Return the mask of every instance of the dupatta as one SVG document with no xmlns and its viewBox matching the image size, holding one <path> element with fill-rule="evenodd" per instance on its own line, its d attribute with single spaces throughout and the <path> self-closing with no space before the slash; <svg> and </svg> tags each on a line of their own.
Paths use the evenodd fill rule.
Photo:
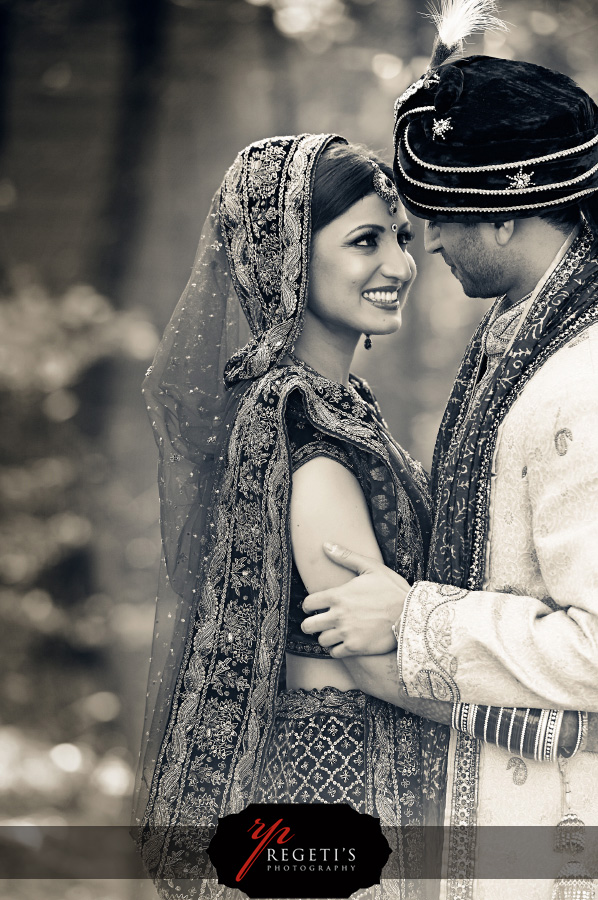
<svg viewBox="0 0 598 900">
<path fill-rule="evenodd" d="M 257 793 L 284 660 L 291 568 L 289 521 L 291 469 L 284 411 L 291 393 L 300 390 L 308 417 L 316 427 L 374 456 L 385 467 L 389 486 L 388 527 L 395 540 L 394 556 L 406 578 L 422 577 L 430 526 L 427 484 L 423 471 L 390 438 L 373 397 L 357 378 L 346 388 L 302 367 L 280 365 L 301 330 L 308 286 L 313 175 L 320 154 L 335 135 L 302 135 L 257 142 L 240 153 L 226 176 L 206 221 L 192 274 L 146 379 L 145 394 L 160 454 L 159 475 L 163 553 L 142 759 L 137 795 L 137 815 L 145 864 L 154 878 L 198 878 L 205 874 L 204 850 L 220 816 L 243 809 Z M 239 313 L 243 309 L 253 337 L 240 349 Z"/>
</svg>

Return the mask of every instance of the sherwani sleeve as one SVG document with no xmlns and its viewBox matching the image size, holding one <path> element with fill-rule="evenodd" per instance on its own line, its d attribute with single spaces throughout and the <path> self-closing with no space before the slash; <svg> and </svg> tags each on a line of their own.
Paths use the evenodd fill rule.
<svg viewBox="0 0 598 900">
<path fill-rule="evenodd" d="M 502 706 L 552 707 L 598 711 L 598 341 L 587 339 L 579 350 L 566 347 L 557 352 L 554 364 L 536 374 L 516 403 L 520 405 L 514 454 L 504 453 L 501 464 L 518 466 L 519 477 L 525 480 L 525 502 L 519 510 L 517 495 L 513 499 L 514 514 L 525 517 L 528 566 L 516 588 L 496 590 L 497 580 L 489 577 L 487 590 L 471 591 L 429 582 L 417 582 L 408 595 L 397 630 L 399 676 L 407 695 Z M 493 534 L 505 524 L 495 516 L 491 523 L 486 569 L 492 577 L 493 565 Z M 500 465 L 495 477 L 501 478 Z"/>
</svg>

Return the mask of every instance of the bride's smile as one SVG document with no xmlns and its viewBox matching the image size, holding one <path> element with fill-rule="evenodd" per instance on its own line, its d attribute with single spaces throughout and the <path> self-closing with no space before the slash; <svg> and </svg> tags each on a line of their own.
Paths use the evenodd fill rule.
<svg viewBox="0 0 598 900">
<path fill-rule="evenodd" d="M 411 225 L 401 204 L 393 215 L 388 205 L 378 194 L 371 193 L 359 200 L 317 233 L 313 239 L 307 318 L 316 318 L 322 327 L 342 332 L 356 342 L 361 334 L 391 334 L 401 327 L 401 310 L 415 275 L 415 265 L 407 247 L 413 236 Z"/>
<path fill-rule="evenodd" d="M 394 333 L 401 327 L 403 307 L 416 274 L 416 265 L 407 247 L 413 239 L 412 226 L 401 203 L 397 200 L 391 204 L 372 191 L 363 196 L 318 230 L 312 238 L 308 299 L 302 331 L 296 343 L 296 353 L 319 372 L 331 379 L 346 384 L 352 358 L 361 335 L 385 335 Z"/>
</svg>

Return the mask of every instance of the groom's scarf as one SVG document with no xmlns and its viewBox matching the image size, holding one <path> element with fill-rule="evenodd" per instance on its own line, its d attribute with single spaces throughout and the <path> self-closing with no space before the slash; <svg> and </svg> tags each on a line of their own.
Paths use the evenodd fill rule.
<svg viewBox="0 0 598 900">
<path fill-rule="evenodd" d="M 472 403 L 483 353 L 483 337 L 491 312 L 485 316 L 466 350 L 441 425 L 435 448 L 432 475 L 432 495 L 435 501 L 435 515 L 428 569 L 428 580 L 473 590 L 481 589 L 484 577 L 485 547 L 487 536 L 492 461 L 499 427 L 511 407 L 530 379 L 546 360 L 575 336 L 598 320 L 598 242 L 586 225 L 533 303 L 510 350 L 501 361 L 488 385 Z"/>
</svg>

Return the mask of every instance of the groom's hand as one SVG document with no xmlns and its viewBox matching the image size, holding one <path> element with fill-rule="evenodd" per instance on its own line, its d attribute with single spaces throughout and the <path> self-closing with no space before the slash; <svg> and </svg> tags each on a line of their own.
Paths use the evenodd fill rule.
<svg viewBox="0 0 598 900">
<path fill-rule="evenodd" d="M 311 634 L 321 632 L 318 640 L 321 646 L 330 648 L 330 656 L 337 658 L 359 655 L 372 655 L 388 653 L 397 647 L 392 628 L 401 615 L 405 598 L 410 589 L 408 582 L 397 573 L 378 562 L 337 545 L 324 544 L 324 551 L 329 558 L 339 565 L 355 573 L 358 577 L 340 586 L 309 595 L 302 605 L 306 613 L 322 611 L 302 621 L 302 631 Z"/>
</svg>

